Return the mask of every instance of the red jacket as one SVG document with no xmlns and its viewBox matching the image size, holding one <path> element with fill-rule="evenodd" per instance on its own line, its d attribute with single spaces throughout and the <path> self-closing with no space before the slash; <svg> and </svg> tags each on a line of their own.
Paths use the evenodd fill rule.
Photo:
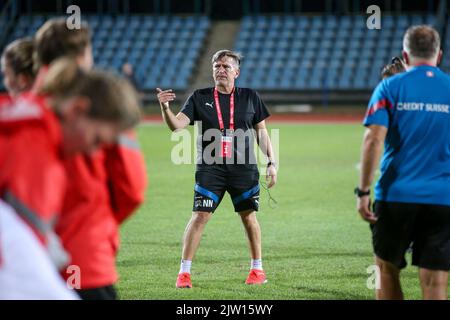
<svg viewBox="0 0 450 320">
<path fill-rule="evenodd" d="M 52 230 L 53 223 L 61 209 L 66 186 L 66 177 L 60 154 L 62 141 L 60 124 L 52 111 L 47 108 L 44 97 L 39 97 L 29 94 L 25 94 L 16 100 L 13 104 L 0 106 L 0 197 L 12 206 L 32 228 L 44 245 L 48 242 L 44 230 Z"/>
<path fill-rule="evenodd" d="M 119 245 L 119 225 L 143 202 L 146 183 L 146 175 L 145 164 L 141 153 L 138 148 L 133 134 L 129 133 L 121 138 L 118 144 L 104 147 L 92 155 L 80 155 L 64 162 L 69 177 L 68 188 L 61 217 L 56 228 L 57 233 L 61 238 L 63 245 L 71 256 L 70 265 L 75 265 L 79 267 L 81 272 L 81 289 L 95 288 L 114 284 L 118 278 L 115 264 L 116 256 Z M 71 276 L 71 272 L 63 272 L 63 276 L 67 279 Z"/>
</svg>

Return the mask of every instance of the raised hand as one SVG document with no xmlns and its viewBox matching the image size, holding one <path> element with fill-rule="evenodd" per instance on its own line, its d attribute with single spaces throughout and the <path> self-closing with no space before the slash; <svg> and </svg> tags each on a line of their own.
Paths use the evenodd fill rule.
<svg viewBox="0 0 450 320">
<path fill-rule="evenodd" d="M 174 101 L 176 97 L 175 93 L 173 93 L 172 89 L 165 90 L 163 91 L 162 89 L 158 88 L 156 88 L 157 93 L 157 97 L 160 104 L 163 109 L 165 109 L 169 108 L 169 103 L 170 101 Z"/>
</svg>

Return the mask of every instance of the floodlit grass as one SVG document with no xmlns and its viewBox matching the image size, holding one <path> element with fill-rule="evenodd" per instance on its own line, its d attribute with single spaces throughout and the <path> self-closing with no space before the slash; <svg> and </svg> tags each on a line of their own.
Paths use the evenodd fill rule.
<svg viewBox="0 0 450 320">
<path fill-rule="evenodd" d="M 363 128 L 357 124 L 326 125 L 310 124 L 286 125 L 271 124 L 271 128 L 280 128 L 280 160 L 279 181 L 271 193 L 279 203 L 275 210 L 269 207 L 267 194 L 261 190 L 261 208 L 258 215 L 263 235 L 263 263 L 269 282 L 263 286 L 246 286 L 244 282 L 248 272 L 250 261 L 246 238 L 240 220 L 233 211 L 230 199 L 227 195 L 206 228 L 200 247 L 192 267 L 193 290 L 175 289 L 175 282 L 179 267 L 183 231 L 191 215 L 194 180 L 194 165 L 173 165 L 170 157 L 172 148 L 177 142 L 170 141 L 170 131 L 163 125 L 144 126 L 139 129 L 140 142 L 146 158 L 149 182 L 146 201 L 137 214 L 128 221 L 122 229 L 122 245 L 118 260 L 118 266 L 121 277 L 118 286 L 120 297 L 124 299 L 373 299 L 374 293 L 366 287 L 368 276 L 366 268 L 373 263 L 369 226 L 358 217 L 355 207 L 355 198 L 352 191 L 358 180 L 357 164 L 359 157 Z M 420 293 L 416 268 L 410 266 L 401 273 L 405 297 L 409 299 L 419 299 Z"/>
</svg>

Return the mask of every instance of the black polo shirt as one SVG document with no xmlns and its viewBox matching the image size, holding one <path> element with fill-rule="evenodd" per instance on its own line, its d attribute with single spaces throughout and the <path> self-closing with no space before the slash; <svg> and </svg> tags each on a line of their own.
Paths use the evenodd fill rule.
<svg viewBox="0 0 450 320">
<path fill-rule="evenodd" d="M 219 122 L 214 99 L 214 88 L 206 88 L 204 89 L 196 90 L 187 100 L 181 110 L 190 120 L 191 125 L 197 122 L 199 129 L 199 136 L 197 142 L 197 170 L 217 169 L 226 171 L 257 170 L 254 149 L 255 138 L 253 130 L 255 125 L 270 116 L 266 106 L 256 91 L 246 88 L 235 88 L 234 95 L 234 124 L 235 130 L 233 142 L 233 147 L 234 155 L 233 160 L 225 159 L 212 162 L 207 155 L 211 154 L 215 156 L 214 148 L 220 146 L 220 141 L 217 134 L 209 134 L 205 135 L 208 129 L 215 129 L 212 133 L 217 133 L 219 129 Z M 229 129 L 230 121 L 230 94 L 223 94 L 219 92 L 219 100 L 225 129 Z"/>
</svg>

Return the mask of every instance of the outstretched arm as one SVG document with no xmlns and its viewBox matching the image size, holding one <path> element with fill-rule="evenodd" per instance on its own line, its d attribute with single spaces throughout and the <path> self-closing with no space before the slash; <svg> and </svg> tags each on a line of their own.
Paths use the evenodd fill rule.
<svg viewBox="0 0 450 320">
<path fill-rule="evenodd" d="M 162 115 L 164 120 L 172 131 L 178 130 L 186 128 L 190 124 L 190 120 L 185 114 L 180 112 L 176 115 L 171 111 L 169 106 L 169 102 L 174 100 L 176 96 L 171 89 L 162 91 L 160 88 L 156 88 L 158 100 L 160 104 Z"/>
</svg>

